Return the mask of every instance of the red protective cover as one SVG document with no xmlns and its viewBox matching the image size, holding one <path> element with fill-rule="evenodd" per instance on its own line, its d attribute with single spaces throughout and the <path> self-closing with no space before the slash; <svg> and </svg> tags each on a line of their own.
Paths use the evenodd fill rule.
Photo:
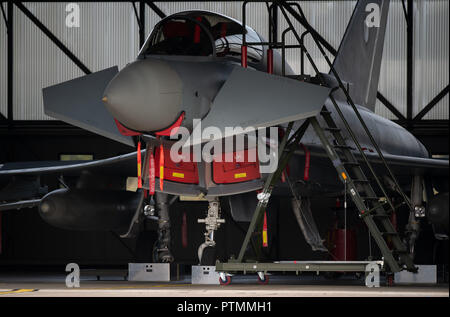
<svg viewBox="0 0 450 317">
<path fill-rule="evenodd" d="M 155 135 L 160 136 L 171 136 L 176 134 L 183 120 L 184 120 L 185 112 L 182 112 L 180 116 L 178 118 L 175 123 L 170 126 L 170 127 L 160 131 L 156 132 L 155 131 Z"/>
<path fill-rule="evenodd" d="M 181 183 L 185 183 L 198 184 L 198 173 L 197 164 L 193 161 L 193 157 L 192 152 L 188 161 L 181 161 L 178 163 L 172 162 L 170 155 L 170 148 L 164 148 L 164 179 L 167 180 Z M 157 147 L 155 153 L 155 162 L 159 162 L 160 151 L 160 147 Z M 155 168 L 155 174 L 159 179 L 160 172 L 159 168 Z M 179 157 L 183 157 L 181 153 Z"/>
<path fill-rule="evenodd" d="M 120 133 L 125 136 L 134 136 L 141 135 L 142 133 L 134 131 L 131 130 L 122 125 L 118 120 L 114 118 L 116 125 Z"/>
<path fill-rule="evenodd" d="M 225 162 L 225 153 L 222 154 L 222 162 L 218 162 L 213 158 L 213 180 L 216 184 L 220 184 L 235 183 L 243 182 L 260 178 L 259 165 L 258 157 L 256 152 L 256 162 L 248 162 L 248 150 L 241 151 L 233 152 L 233 162 Z M 244 162 L 237 162 L 237 157 L 242 157 L 244 154 Z"/>
</svg>

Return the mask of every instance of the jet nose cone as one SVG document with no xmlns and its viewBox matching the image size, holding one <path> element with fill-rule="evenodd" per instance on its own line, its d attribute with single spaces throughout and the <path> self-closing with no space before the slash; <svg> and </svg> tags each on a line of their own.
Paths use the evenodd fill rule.
<svg viewBox="0 0 450 317">
<path fill-rule="evenodd" d="M 139 61 L 133 62 L 120 71 L 111 81 L 105 89 L 103 100 L 107 108 L 118 121 L 127 127 L 134 130 L 146 132 L 162 130 L 170 126 L 177 118 L 182 110 L 182 91 L 183 87 L 181 79 L 175 71 L 164 61 L 152 59 L 146 59 Z"/>
</svg>

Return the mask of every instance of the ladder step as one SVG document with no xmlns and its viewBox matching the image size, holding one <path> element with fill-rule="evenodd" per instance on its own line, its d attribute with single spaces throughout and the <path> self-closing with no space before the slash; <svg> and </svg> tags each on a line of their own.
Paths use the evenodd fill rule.
<svg viewBox="0 0 450 317">
<path fill-rule="evenodd" d="M 409 253 L 406 249 L 402 250 L 400 250 L 394 249 L 396 250 L 391 250 L 391 254 L 392 253 L 396 255 L 400 255 L 409 254 Z"/>
<path fill-rule="evenodd" d="M 373 214 L 372 216 L 376 218 L 389 218 L 389 215 L 385 214 Z"/>
<path fill-rule="evenodd" d="M 360 163 L 356 160 L 353 152 L 361 146 L 354 136 L 352 138 L 355 143 L 347 142 L 341 134 L 344 129 L 337 126 L 331 112 L 325 106 L 319 111 L 325 122 L 325 126 L 321 127 L 317 121 L 313 122 L 314 127 L 324 147 L 333 147 L 326 152 L 331 160 L 337 160 L 337 164 L 333 161 L 336 168 L 340 173 L 342 169 L 352 173 L 358 179 L 353 179 L 347 173 L 352 186 L 357 192 L 352 191 L 352 199 L 355 204 L 362 207 L 360 214 L 366 223 L 367 227 L 374 237 L 389 267 L 394 271 L 400 270 L 405 267 L 412 272 L 415 268 L 407 248 L 400 235 L 393 226 L 390 220 L 392 212 L 388 211 L 386 205 L 392 206 L 390 201 L 384 202 L 380 201 L 381 197 L 370 197 L 378 195 L 372 188 L 369 177 L 378 177 L 371 168 L 372 175 L 367 176 L 362 168 Z M 352 127 L 345 125 L 345 129 L 352 135 Z M 332 95 L 329 95 L 334 105 L 337 109 L 337 105 Z M 343 120 L 345 120 L 339 110 L 337 115 Z M 389 247 L 386 243 L 390 239 L 393 245 Z M 328 130 L 330 134 L 323 133 Z M 361 122 L 364 126 L 364 121 L 360 119 Z M 389 171 L 389 167 L 385 164 L 386 167 Z M 385 193 L 384 188 L 380 189 Z M 363 152 L 362 157 L 366 156 Z"/>
<path fill-rule="evenodd" d="M 355 183 L 370 183 L 370 181 L 366 179 L 353 179 L 352 181 Z"/>
<path fill-rule="evenodd" d="M 353 162 L 345 161 L 341 163 L 348 166 L 359 166 L 361 165 L 357 162 Z"/>
<path fill-rule="evenodd" d="M 374 200 L 378 201 L 379 199 L 379 197 L 360 197 L 364 200 Z"/>
<path fill-rule="evenodd" d="M 389 236 L 398 235 L 398 232 L 382 232 L 381 234 L 385 236 Z"/>
<path fill-rule="evenodd" d="M 351 147 L 347 145 L 342 145 L 338 144 L 333 146 L 336 148 L 349 149 L 353 149 Z"/>
</svg>

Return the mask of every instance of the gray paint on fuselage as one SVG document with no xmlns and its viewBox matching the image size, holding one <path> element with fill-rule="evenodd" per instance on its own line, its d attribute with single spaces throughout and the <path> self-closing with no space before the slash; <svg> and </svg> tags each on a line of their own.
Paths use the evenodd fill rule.
<svg viewBox="0 0 450 317">
<path fill-rule="evenodd" d="M 402 127 L 395 123 L 376 114 L 364 107 L 357 106 L 359 112 L 364 121 L 379 147 L 382 153 L 403 156 L 424 158 L 428 158 L 429 155 L 423 144 L 418 141 L 411 133 Z M 349 105 L 339 102 L 339 106 L 348 123 L 356 136 L 361 147 L 369 149 L 375 152 L 375 149 L 368 136 L 365 132 L 354 111 Z M 337 125 L 341 130 L 349 145 L 356 149 L 356 147 L 330 100 L 328 98 L 326 105 Z M 311 126 L 305 134 L 302 140 L 304 144 L 317 144 L 321 145 L 320 141 Z M 326 126 L 322 118 L 318 118 L 322 126 Z M 299 121 L 296 125 L 300 125 Z"/>
<path fill-rule="evenodd" d="M 200 119 L 206 116 L 215 97 L 233 69 L 239 63 L 237 59 L 229 58 L 154 55 L 145 57 L 162 59 L 168 63 L 182 79 L 183 85 L 183 104 L 181 109 L 187 113 L 182 125 L 190 130 L 192 129 L 192 118 Z M 361 106 L 356 106 L 383 153 L 401 156 L 428 158 L 428 154 L 424 146 L 410 133 L 406 129 L 387 119 L 381 117 Z M 315 160 L 311 169 L 311 179 L 315 182 L 320 183 L 321 187 L 316 188 L 316 192 L 324 192 L 335 191 L 342 187 L 329 160 Z M 209 182 L 204 189 L 207 196 L 222 196 L 235 193 L 253 191 L 262 186 L 262 182 L 250 182 L 239 184 L 227 184 L 219 185 Z M 348 104 L 338 101 L 341 110 L 356 135 L 361 146 L 368 149 L 375 150 L 368 137 L 365 133 L 353 110 Z M 350 137 L 329 98 L 326 104 L 337 124 L 342 130 L 350 146 L 354 146 L 353 142 Z M 305 134 L 302 141 L 306 146 L 311 145 L 322 146 L 320 141 L 311 126 Z M 292 180 L 301 179 L 303 175 L 304 157 L 294 156 L 291 165 L 301 166 L 299 170 L 293 169 Z M 253 64 L 252 68 L 262 71 L 266 69 L 265 59 L 259 64 Z M 299 126 L 304 120 L 295 122 L 295 126 Z M 307 188 L 302 194 L 306 194 L 311 190 Z M 318 120 L 325 126 L 321 116 Z M 281 59 L 276 58 L 276 64 L 280 63 Z M 195 188 L 190 188 L 186 194 Z M 279 75 L 278 71 L 273 75 Z M 263 174 L 263 180 L 267 175 Z"/>
<path fill-rule="evenodd" d="M 236 60 L 230 60 L 226 58 L 175 56 L 164 56 L 160 55 L 146 58 L 156 58 L 165 60 L 179 75 L 183 83 L 183 106 L 180 108 L 187 112 L 183 124 L 187 129 L 192 129 L 192 119 L 201 119 L 208 113 L 211 104 L 220 89 L 237 63 Z M 387 153 L 395 155 L 425 158 L 429 157 L 427 150 L 411 133 L 399 125 L 374 113 L 365 107 L 357 106 L 359 111 L 367 126 L 383 153 Z M 375 150 L 353 110 L 348 104 L 338 101 L 340 108 L 362 147 Z M 332 112 L 333 119 L 342 130 L 344 135 L 349 141 L 349 146 L 355 146 L 350 137 L 329 98 L 326 103 L 328 110 Z M 306 144 L 321 144 L 314 131 L 310 127 L 301 141 Z M 264 69 L 266 63 L 262 62 L 254 68 L 258 70 Z M 304 121 L 298 121 L 295 126 L 299 125 Z M 319 118 L 324 127 L 324 122 Z"/>
<path fill-rule="evenodd" d="M 228 77 L 236 63 L 213 57 L 172 56 L 152 55 L 146 58 L 151 58 L 164 60 L 176 72 L 183 82 L 183 95 L 181 108 L 185 113 L 185 118 L 182 125 L 191 131 L 193 119 L 201 119 L 209 112 L 212 102 L 220 89 Z"/>
</svg>

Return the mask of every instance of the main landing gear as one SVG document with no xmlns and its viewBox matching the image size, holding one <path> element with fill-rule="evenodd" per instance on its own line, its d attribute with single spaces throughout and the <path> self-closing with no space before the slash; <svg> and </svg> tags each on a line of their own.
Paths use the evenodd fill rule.
<svg viewBox="0 0 450 317">
<path fill-rule="evenodd" d="M 170 250 L 170 224 L 169 211 L 168 194 L 156 192 L 156 209 L 158 213 L 158 239 L 155 244 L 153 250 L 153 261 L 156 263 L 170 263 L 174 261 L 174 258 Z"/>
</svg>

